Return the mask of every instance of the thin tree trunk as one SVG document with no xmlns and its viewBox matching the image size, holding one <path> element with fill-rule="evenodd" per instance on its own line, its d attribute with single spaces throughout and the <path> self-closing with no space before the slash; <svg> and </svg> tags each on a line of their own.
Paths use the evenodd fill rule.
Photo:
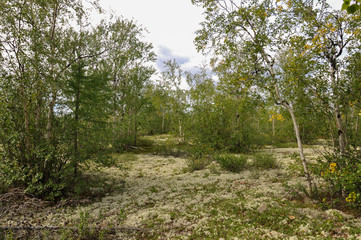
<svg viewBox="0 0 361 240">
<path fill-rule="evenodd" d="M 295 134 L 299 150 L 300 157 L 303 167 L 306 180 L 309 188 L 309 189 L 311 195 L 313 191 L 312 185 L 312 181 L 308 168 L 307 162 L 304 154 L 303 147 L 298 124 L 293 110 L 291 105 L 282 99 L 279 89 L 276 83 L 274 85 L 277 98 L 286 109 L 287 109 L 291 116 L 294 127 Z M 273 68 L 271 68 L 271 74 L 274 76 Z"/>
<path fill-rule="evenodd" d="M 30 154 L 30 147 L 31 149 L 30 142 L 30 123 L 29 116 L 28 103 L 26 98 L 24 77 L 24 73 L 25 71 L 24 66 L 21 62 L 20 57 L 19 59 L 19 54 L 21 50 L 20 47 L 20 38 L 18 44 L 18 49 L 16 50 L 15 55 L 17 60 L 19 73 L 19 79 L 21 82 L 20 87 L 21 95 L 21 99 L 23 106 L 24 115 L 25 139 L 25 154 L 31 155 Z M 21 22 L 19 19 L 19 28 L 21 28 Z M 27 159 L 25 155 L 23 159 Z"/>
<path fill-rule="evenodd" d="M 136 114 L 134 114 L 134 146 L 137 146 L 137 121 Z"/>
<path fill-rule="evenodd" d="M 78 144 L 78 134 L 79 136 L 78 129 L 79 119 L 80 95 L 80 82 L 79 84 L 80 79 L 77 79 L 77 89 L 75 101 L 75 113 L 74 119 L 75 119 L 74 138 L 74 158 L 75 156 L 74 163 L 74 178 L 76 178 L 78 174 L 78 159 L 79 155 Z"/>
<path fill-rule="evenodd" d="M 335 138 L 333 132 L 332 125 L 333 124 L 329 123 L 330 135 L 330 136 L 332 140 L 333 149 L 337 149 L 336 148 Z"/>
<path fill-rule="evenodd" d="M 165 118 L 165 116 L 164 111 L 162 114 L 162 122 L 161 129 L 163 135 L 164 132 Z"/>
<path fill-rule="evenodd" d="M 305 176 L 308 183 L 308 188 L 309 186 L 310 193 L 312 193 L 312 181 L 308 168 L 306 160 L 304 155 L 301 137 L 300 134 L 299 127 L 297 123 L 297 121 L 292 108 L 289 104 L 284 103 L 283 105 L 284 105 L 289 112 L 291 116 L 293 122 L 294 128 L 295 133 L 299 150 L 299 152 L 303 167 Z"/>
<path fill-rule="evenodd" d="M 25 98 L 24 88 L 23 90 L 22 88 L 22 93 L 24 113 L 25 129 L 25 142 L 26 154 L 30 155 L 30 150 L 31 146 L 30 141 L 30 126 L 29 115 L 28 104 Z"/>
<path fill-rule="evenodd" d="M 47 120 L 46 133 L 45 138 L 49 140 L 52 136 L 52 123 L 54 115 L 54 109 L 57 98 L 57 88 L 55 82 L 56 80 L 54 76 L 54 71 L 55 67 L 53 61 L 52 62 L 50 68 L 50 75 L 52 83 L 52 97 L 51 101 L 49 105 L 48 112 Z M 59 6 L 57 3 L 54 7 L 53 14 L 52 24 L 50 32 L 51 55 L 51 59 L 55 61 L 55 49 L 54 40 L 56 25 L 56 21 L 58 16 Z"/>
<path fill-rule="evenodd" d="M 334 97 L 335 109 L 334 113 L 336 118 L 336 124 L 338 131 L 338 135 L 339 149 L 341 153 L 345 153 L 346 144 L 346 140 L 345 131 L 343 126 L 342 121 L 340 110 L 339 101 L 338 86 L 336 76 L 337 68 L 337 64 L 335 59 L 329 58 L 330 68 L 330 74 L 332 86 L 333 93 Z"/>
<path fill-rule="evenodd" d="M 25 153 L 28 155 L 30 155 L 30 150 L 31 146 L 30 141 L 30 125 L 29 114 L 28 103 L 26 97 L 25 91 L 25 87 L 23 75 L 24 70 L 22 66 L 19 61 L 19 67 L 21 74 L 21 95 L 23 106 L 24 116 L 25 134 Z"/>
<path fill-rule="evenodd" d="M 57 97 L 57 93 L 54 86 L 52 93 L 52 96 L 51 101 L 49 105 L 48 111 L 47 122 L 46 133 L 45 138 L 49 140 L 52 136 L 52 124 L 54 113 L 54 108 L 56 101 Z"/>
<path fill-rule="evenodd" d="M 179 122 L 179 136 L 181 141 L 182 141 L 182 137 L 183 133 L 182 132 L 182 127 L 180 119 Z"/>
<path fill-rule="evenodd" d="M 35 115 L 35 127 L 39 132 L 40 130 L 40 124 L 41 112 L 42 100 L 40 96 L 40 94 L 38 91 L 38 96 L 39 96 L 37 100 L 37 105 Z"/>
<path fill-rule="evenodd" d="M 291 105 L 286 102 L 281 95 L 276 80 L 276 75 L 273 67 L 274 63 L 275 62 L 270 60 L 268 55 L 263 52 L 263 57 L 267 64 L 268 70 L 275 82 L 274 81 L 274 86 L 276 94 L 276 96 L 278 100 L 289 112 L 292 118 L 295 133 L 299 150 L 299 152 L 302 163 L 304 170 L 305 175 L 308 185 L 310 193 L 311 195 L 313 190 L 312 187 L 312 180 L 309 172 L 307 163 L 304 155 L 302 143 L 299 130 L 299 127 Z"/>
<path fill-rule="evenodd" d="M 346 143 L 345 131 L 343 129 L 342 121 L 340 113 L 338 104 L 336 104 L 336 112 L 335 110 L 336 118 L 336 125 L 338 129 L 338 133 L 339 149 L 341 153 L 345 153 Z"/>
<path fill-rule="evenodd" d="M 359 114 L 357 113 L 356 121 L 355 130 L 355 141 L 356 139 L 355 143 L 357 143 L 356 140 L 357 142 L 358 136 L 358 132 L 359 118 Z"/>
</svg>

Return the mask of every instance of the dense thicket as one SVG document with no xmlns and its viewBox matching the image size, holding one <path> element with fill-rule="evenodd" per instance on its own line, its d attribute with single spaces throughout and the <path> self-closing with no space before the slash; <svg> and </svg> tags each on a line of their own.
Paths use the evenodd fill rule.
<svg viewBox="0 0 361 240">
<path fill-rule="evenodd" d="M 79 164 L 85 160 L 101 154 L 108 149 L 120 151 L 136 141 L 137 114 L 144 101 L 141 93 L 154 70 L 146 64 L 154 60 L 154 54 L 151 45 L 140 40 L 143 30 L 132 21 L 117 18 L 108 22 L 104 21 L 96 26 L 91 26 L 82 1 L 68 1 L 64 0 L 50 1 L 31 0 L 33 1 L 1 1 L 0 32 L 1 41 L 0 50 L 2 63 L 0 67 L 1 76 L 0 81 L 0 151 L 2 160 L 0 164 L 0 178 L 5 187 L 22 187 L 38 196 L 53 199 L 63 194 L 66 187 L 73 183 L 79 175 Z"/>
</svg>

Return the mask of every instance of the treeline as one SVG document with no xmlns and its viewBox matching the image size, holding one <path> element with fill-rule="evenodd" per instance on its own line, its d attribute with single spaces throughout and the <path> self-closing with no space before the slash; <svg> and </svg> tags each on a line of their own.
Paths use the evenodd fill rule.
<svg viewBox="0 0 361 240">
<path fill-rule="evenodd" d="M 85 160 L 90 158 L 105 159 L 100 157 L 106 150 L 121 152 L 136 141 L 137 121 L 137 114 L 144 103 L 145 89 L 154 70 L 149 64 L 156 59 L 151 44 L 142 41 L 143 29 L 133 21 L 120 18 L 103 19 L 97 26 L 91 24 L 88 12 L 102 9 L 86 6 L 80 1 L 69 1 L 65 0 L 47 1 L 40 0 L 22 1 L 8 1 L 0 2 L 0 61 L 0 181 L 3 188 L 14 187 L 22 187 L 39 197 L 50 199 L 58 198 L 79 178 L 79 165 Z"/>
</svg>

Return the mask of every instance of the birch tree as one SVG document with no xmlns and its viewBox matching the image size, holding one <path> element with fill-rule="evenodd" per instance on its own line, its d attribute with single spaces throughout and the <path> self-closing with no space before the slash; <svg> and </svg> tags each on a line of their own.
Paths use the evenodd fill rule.
<svg viewBox="0 0 361 240">
<path fill-rule="evenodd" d="M 303 150 L 299 127 L 294 110 L 294 104 L 291 97 L 285 94 L 280 87 L 280 79 L 282 79 L 282 74 L 277 71 L 276 58 L 277 54 L 287 45 L 289 40 L 298 32 L 297 23 L 298 17 L 289 10 L 291 1 L 273 1 L 269 0 L 263 1 L 252 0 L 248 1 L 218 0 L 192 0 L 193 3 L 204 8 L 206 19 L 202 24 L 202 29 L 197 32 L 196 43 L 198 50 L 205 52 L 209 48 L 216 58 L 215 63 L 221 63 L 230 59 L 241 62 L 249 67 L 245 67 L 240 81 L 251 81 L 271 94 L 277 104 L 283 106 L 289 113 L 292 119 L 300 155 L 309 189 L 312 192 L 312 181 Z M 304 3 L 303 8 L 313 7 Z"/>
</svg>

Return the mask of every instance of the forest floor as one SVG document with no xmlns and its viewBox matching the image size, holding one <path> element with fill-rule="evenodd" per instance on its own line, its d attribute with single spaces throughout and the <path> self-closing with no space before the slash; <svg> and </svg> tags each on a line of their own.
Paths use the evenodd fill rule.
<svg viewBox="0 0 361 240">
<path fill-rule="evenodd" d="M 10 207 L 5 208 L 6 204 L 0 202 L 0 227 L 12 227 L 2 233 L 8 239 L 16 239 L 31 235 L 35 239 L 361 239 L 361 218 L 351 214 L 333 209 L 323 210 L 321 203 L 311 199 L 301 190 L 305 188 L 301 164 L 297 161 L 297 148 L 262 149 L 274 155 L 279 160 L 279 169 L 257 170 L 247 169 L 239 173 L 232 173 L 222 170 L 218 164 L 212 163 L 205 169 L 193 172 L 187 171 L 187 159 L 178 157 L 165 157 L 149 153 L 137 154 L 117 154 L 116 166 L 98 168 L 87 173 L 107 182 L 107 188 L 115 190 L 98 200 L 71 206 L 67 203 L 42 207 L 42 202 L 33 200 Z M 312 148 L 305 148 L 307 158 L 314 159 L 318 156 Z M 162 136 L 154 140 L 160 144 L 165 140 L 166 136 Z"/>
</svg>

